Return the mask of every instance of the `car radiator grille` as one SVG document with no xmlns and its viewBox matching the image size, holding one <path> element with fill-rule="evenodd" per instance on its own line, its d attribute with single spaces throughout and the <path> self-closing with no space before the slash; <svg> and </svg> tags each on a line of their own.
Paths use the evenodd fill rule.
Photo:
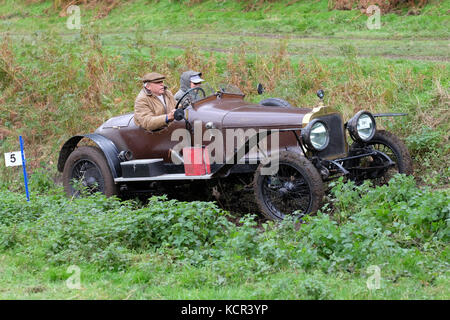
<svg viewBox="0 0 450 320">
<path fill-rule="evenodd" d="M 326 123 L 330 132 L 330 138 L 329 145 L 323 150 L 317 153 L 318 156 L 322 158 L 333 158 L 333 156 L 338 156 L 343 155 L 346 151 L 346 144 L 344 128 L 342 119 L 339 114 L 331 114 L 317 118 Z"/>
</svg>

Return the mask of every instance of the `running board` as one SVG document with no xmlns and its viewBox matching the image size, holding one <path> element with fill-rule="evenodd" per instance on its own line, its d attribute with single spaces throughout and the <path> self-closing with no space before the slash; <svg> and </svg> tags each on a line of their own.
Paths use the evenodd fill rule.
<svg viewBox="0 0 450 320">
<path fill-rule="evenodd" d="M 126 178 L 122 177 L 116 178 L 114 179 L 115 183 L 130 182 L 135 182 L 156 181 L 162 181 L 189 180 L 206 180 L 211 179 L 213 174 L 200 175 L 196 176 L 187 176 L 186 174 L 182 173 L 178 173 L 176 174 L 165 174 L 157 176 L 147 177 L 142 177 Z"/>
</svg>

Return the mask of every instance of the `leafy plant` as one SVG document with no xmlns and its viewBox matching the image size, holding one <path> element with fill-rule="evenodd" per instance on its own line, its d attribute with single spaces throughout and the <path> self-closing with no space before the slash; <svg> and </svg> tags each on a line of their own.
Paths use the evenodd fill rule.
<svg viewBox="0 0 450 320">
<path fill-rule="evenodd" d="M 411 154 L 421 154 L 439 149 L 439 146 L 442 141 L 442 134 L 439 130 L 424 126 L 418 132 L 411 135 L 406 138 L 406 141 Z"/>
</svg>

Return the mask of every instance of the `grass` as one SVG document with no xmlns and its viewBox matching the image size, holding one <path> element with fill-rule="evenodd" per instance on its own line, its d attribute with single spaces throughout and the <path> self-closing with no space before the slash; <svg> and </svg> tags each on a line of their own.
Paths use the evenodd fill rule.
<svg viewBox="0 0 450 320">
<path fill-rule="evenodd" d="M 241 88 L 252 103 L 271 96 L 283 98 L 298 106 L 310 106 L 316 103 L 315 90 L 325 89 L 327 103 L 341 110 L 347 119 L 362 107 L 374 112 L 408 112 L 409 116 L 391 121 L 380 118 L 380 124 L 408 141 L 408 147 L 412 148 L 415 164 L 424 180 L 443 186 L 448 185 L 448 169 L 440 164 L 448 161 L 448 125 L 449 85 L 448 60 L 449 50 L 446 37 L 441 31 L 445 29 L 445 22 L 436 27 L 425 20 L 444 18 L 448 3 L 433 2 L 422 10 L 420 16 L 386 15 L 401 35 L 387 37 L 367 36 L 368 30 L 355 28 L 348 22 L 357 12 L 328 11 L 326 2 L 302 1 L 286 7 L 286 3 L 269 3 L 256 10 L 236 14 L 246 3 L 227 2 L 221 3 L 208 1 L 192 5 L 178 3 L 139 1 L 125 2 L 103 19 L 93 19 L 97 11 L 82 7 L 82 21 L 89 21 L 89 25 L 76 32 L 65 30 L 65 17 L 59 17 L 49 1 L 30 4 L 5 0 L 0 3 L 0 14 L 4 17 L 1 29 L 13 31 L 10 35 L 3 36 L 0 63 L 0 112 L 1 116 L 0 151 L 7 152 L 16 148 L 18 134 L 24 135 L 31 170 L 44 165 L 53 174 L 59 148 L 67 138 L 75 134 L 91 132 L 104 121 L 115 115 L 131 111 L 142 70 L 155 70 L 167 74 L 169 88 L 175 92 L 178 88 L 179 75 L 188 68 L 201 69 L 212 84 L 231 82 Z M 300 32 L 278 33 L 260 34 L 267 31 L 260 25 L 253 30 L 252 23 L 262 23 L 265 19 L 253 20 L 248 17 L 271 14 L 275 17 L 282 13 L 285 17 L 273 20 L 283 24 L 298 12 L 323 26 L 331 26 L 323 16 L 335 15 L 346 17 L 333 22 L 333 28 L 353 28 L 354 33 L 326 35 L 319 32 Z M 228 21 L 231 16 L 247 25 L 238 31 L 227 25 L 225 33 L 210 26 L 193 31 L 180 28 L 177 18 L 184 22 L 201 17 Z M 434 29 L 434 36 L 422 36 L 422 31 L 413 31 L 414 37 L 408 37 L 409 28 L 416 20 Z M 16 171 L 0 168 L 2 183 L 12 185 L 17 176 Z M 266 86 L 266 94 L 262 97 L 256 96 L 255 89 L 258 81 Z M 430 129 L 438 135 L 433 137 L 420 134 Z M 149 27 L 154 25 L 159 32 L 149 32 Z M 79 121 L 80 112 L 87 114 L 83 121 Z M 136 22 L 128 24 L 127 18 Z M 430 141 L 435 148 L 429 149 Z"/>
<path fill-rule="evenodd" d="M 83 33 L 71 40 L 57 35 L 34 35 L 23 41 L 12 38 L 3 42 L 3 79 L 0 113 L 4 138 L 0 144 L 0 150 L 7 153 L 16 147 L 18 134 L 24 135 L 30 169 L 44 166 L 53 174 L 60 146 L 72 135 L 93 132 L 103 122 L 111 117 L 133 110 L 134 99 L 139 89 L 138 80 L 143 70 L 156 70 L 167 75 L 167 84 L 172 92 L 177 91 L 179 75 L 188 68 L 202 70 L 211 84 L 234 83 L 246 93 L 248 101 L 257 102 L 266 97 L 274 96 L 289 100 L 294 106 L 311 106 L 317 103 L 315 91 L 321 88 L 326 92 L 325 103 L 342 111 L 347 120 L 360 109 L 367 109 L 372 112 L 408 112 L 407 118 L 379 119 L 379 125 L 393 131 L 402 138 L 407 138 L 416 161 L 415 165 L 422 168 L 424 175 L 440 178 L 436 182 L 440 186 L 448 184 L 448 170 L 440 164 L 448 158 L 448 148 L 445 146 L 448 139 L 448 63 L 427 60 L 388 59 L 381 57 L 362 57 L 357 53 L 360 50 L 350 44 L 336 44 L 336 57 L 321 54 L 312 50 L 307 55 L 292 54 L 294 50 L 288 40 L 276 40 L 276 50 L 268 53 L 247 41 L 229 52 L 205 51 L 195 44 L 186 48 L 161 48 L 157 44 L 136 35 L 129 38 L 128 44 L 113 38 L 99 38 L 96 33 Z M 3 184 L 18 184 L 13 182 L 16 171 L 1 169 Z M 426 136 L 424 141 L 419 133 L 430 128 L 438 134 L 435 137 Z M 256 85 L 260 82 L 264 84 L 267 92 L 262 96 L 256 94 Z M 433 140 L 434 149 L 431 151 L 426 139 L 428 137 Z M 85 113 L 84 121 L 80 121 L 80 114 Z M 421 139 L 420 145 L 414 140 Z"/>
<path fill-rule="evenodd" d="M 42 188 L 39 193 L 33 192 L 31 203 L 27 203 L 20 195 L 4 190 L 0 191 L 0 269 L 2 273 L 0 295 L 2 299 L 279 299 L 449 299 L 448 240 L 449 236 L 447 223 L 449 211 L 448 192 L 417 188 L 412 178 L 398 176 L 387 186 L 370 189 L 365 185 L 357 187 L 337 181 L 331 193 L 332 214 L 317 213 L 296 231 L 291 220 L 281 224 L 263 223 L 257 228 L 252 216 L 244 216 L 239 227 L 223 219 L 227 214 L 210 203 L 198 202 L 191 204 L 154 197 L 149 204 L 123 202 L 97 195 L 82 199 L 68 199 L 42 175 L 34 175 L 31 180 Z M 379 287 L 369 289 L 367 283 L 374 279 L 374 265 L 380 269 Z M 79 287 L 66 285 L 75 283 L 79 274 Z M 330 207 L 325 206 L 323 212 L 329 211 Z M 79 269 L 74 273 L 72 265 Z"/>
<path fill-rule="evenodd" d="M 66 282 L 72 274 L 67 272 L 68 266 L 48 267 L 43 260 L 40 265 L 30 268 L 28 260 L 2 254 L 0 261 L 0 266 L 3 275 L 1 283 L 0 298 L 5 299 L 147 299 L 155 300 L 164 299 L 186 299 L 190 300 L 205 299 L 231 300 L 238 299 L 313 299 L 321 296 L 312 290 L 308 293 L 304 286 L 312 279 L 326 288 L 323 299 L 356 299 L 360 300 L 373 299 L 393 300 L 404 299 L 449 299 L 449 277 L 438 276 L 433 284 L 408 277 L 386 278 L 382 268 L 381 288 L 377 290 L 368 290 L 367 285 L 368 276 L 353 277 L 344 273 L 329 275 L 319 272 L 312 274 L 289 270 L 267 275 L 264 280 L 254 281 L 244 281 L 238 285 L 220 285 L 220 279 L 211 270 L 186 267 L 171 268 L 160 262 L 157 270 L 141 267 L 136 267 L 124 273 L 98 271 L 90 265 L 80 265 L 81 289 L 68 289 Z"/>
<path fill-rule="evenodd" d="M 243 42 L 248 43 L 259 52 L 267 52 L 270 47 L 278 46 L 275 37 L 286 37 L 288 42 L 287 50 L 291 54 L 302 55 L 309 54 L 331 56 L 340 56 L 339 48 L 343 39 L 358 49 L 358 53 L 364 57 L 380 56 L 422 60 L 447 61 L 450 53 L 447 43 L 449 36 L 446 15 L 450 8 L 446 2 L 435 1 L 423 9 L 421 15 L 411 16 L 389 14 L 382 17 L 382 27 L 378 30 L 368 30 L 366 26 L 367 17 L 357 11 L 328 11 L 328 1 L 299 1 L 294 3 L 282 1 L 262 4 L 253 11 L 244 10 L 249 4 L 244 2 L 228 2 L 206 1 L 191 5 L 177 2 L 159 1 L 155 2 L 142 0 L 123 3 L 102 19 L 96 19 L 96 11 L 86 7 L 81 7 L 82 30 L 88 29 L 96 31 L 108 46 L 125 46 L 138 37 L 145 45 L 149 44 L 166 47 L 188 47 L 193 43 L 207 50 L 229 50 L 240 46 Z M 0 4 L 0 12 L 5 18 L 0 26 L 0 32 L 9 33 L 18 41 L 23 38 L 29 38 L 30 34 L 54 32 L 63 35 L 65 39 L 75 39 L 79 31 L 66 29 L 67 17 L 59 17 L 59 10 L 54 10 L 50 2 L 45 2 L 31 6 L 5 0 L 3 5 Z M 190 23 L 195 26 L 192 30 L 185 25 Z"/>
<path fill-rule="evenodd" d="M 95 10 L 82 9 L 82 25 L 99 27 L 101 31 L 116 32 L 139 29 L 152 30 L 157 33 L 165 30 L 174 31 L 186 31 L 186 27 L 193 32 L 208 30 L 214 32 L 247 32 L 283 34 L 316 35 L 374 38 L 418 38 L 448 38 L 448 20 L 446 16 L 450 8 L 447 2 L 434 0 L 417 16 L 406 16 L 406 11 L 399 15 L 394 13 L 381 16 L 382 28 L 378 30 L 367 30 L 366 25 L 367 17 L 357 10 L 349 11 L 328 10 L 328 1 L 299 1 L 295 2 L 281 1 L 265 3 L 253 10 L 247 10 L 248 3 L 231 1 L 203 1 L 197 4 L 187 5 L 183 2 L 138 0 L 126 2 L 111 11 L 107 17 L 97 20 Z M 24 31 L 40 29 L 46 32 L 50 24 L 53 31 L 66 32 L 65 26 L 66 18 L 58 16 L 60 10 L 54 10 L 50 1 L 30 6 L 21 1 L 4 0 L 0 8 L 0 15 L 8 15 L 9 18 L 4 20 L 1 26 L 4 31 Z"/>
</svg>

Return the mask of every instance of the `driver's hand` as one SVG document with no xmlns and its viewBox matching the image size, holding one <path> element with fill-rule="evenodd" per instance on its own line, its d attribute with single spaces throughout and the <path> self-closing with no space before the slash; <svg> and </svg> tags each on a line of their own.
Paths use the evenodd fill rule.
<svg viewBox="0 0 450 320">
<path fill-rule="evenodd" d="M 173 110 L 169 113 L 167 115 L 168 120 L 170 121 L 174 121 L 174 117 L 175 109 Z"/>
</svg>

